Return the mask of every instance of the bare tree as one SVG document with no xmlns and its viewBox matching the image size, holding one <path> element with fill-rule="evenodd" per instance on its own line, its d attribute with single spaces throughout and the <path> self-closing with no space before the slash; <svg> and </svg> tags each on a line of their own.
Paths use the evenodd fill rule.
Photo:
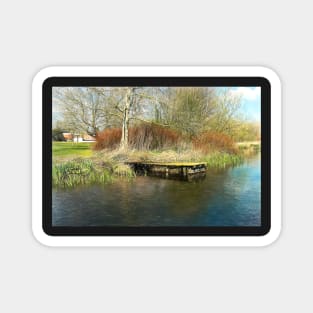
<svg viewBox="0 0 313 313">
<path fill-rule="evenodd" d="M 171 87 L 164 91 L 166 95 L 163 103 L 162 101 L 159 115 L 163 115 L 163 119 L 174 128 L 180 130 L 185 134 L 191 136 L 191 137 L 204 130 L 210 117 L 215 113 L 216 108 L 215 89 L 204 87 Z"/>
<path fill-rule="evenodd" d="M 124 103 L 121 110 L 122 112 L 122 134 L 120 146 L 122 149 L 126 149 L 128 146 L 128 137 L 129 119 L 130 111 L 134 103 L 134 95 L 135 88 L 133 88 L 127 87 L 125 91 L 125 98 Z"/>
<path fill-rule="evenodd" d="M 213 131 L 227 134 L 231 136 L 234 131 L 238 126 L 241 122 L 241 118 L 238 114 L 240 108 L 242 104 L 242 96 L 232 93 L 231 89 L 227 87 L 223 88 L 216 88 L 216 95 L 214 103 L 214 113 L 208 121 L 208 128 Z"/>
<path fill-rule="evenodd" d="M 102 96 L 106 99 L 107 103 L 103 111 L 104 115 L 110 117 L 115 120 L 119 120 L 122 131 L 122 135 L 120 145 L 120 149 L 127 149 L 129 140 L 128 136 L 130 123 L 133 120 L 137 120 L 146 123 L 159 123 L 153 120 L 153 107 L 157 104 L 158 100 L 157 94 L 158 90 L 157 88 L 145 87 L 114 87 L 110 88 L 98 87 L 92 88 L 97 94 Z"/>
<path fill-rule="evenodd" d="M 90 88 L 82 87 L 54 87 L 53 94 L 53 104 L 59 106 L 60 110 L 63 114 L 64 124 L 71 132 L 86 133 L 93 136 L 106 125 L 107 119 L 104 113 L 106 104 L 102 97 L 101 97 Z"/>
</svg>

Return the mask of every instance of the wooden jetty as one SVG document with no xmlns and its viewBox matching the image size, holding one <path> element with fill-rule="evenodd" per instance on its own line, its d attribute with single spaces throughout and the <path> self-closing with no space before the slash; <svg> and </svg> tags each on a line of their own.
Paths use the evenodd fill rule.
<svg viewBox="0 0 313 313">
<path fill-rule="evenodd" d="M 133 168 L 136 174 L 143 175 L 160 176 L 166 178 L 180 178 L 188 180 L 187 177 L 199 175 L 203 177 L 205 174 L 207 167 L 206 162 L 127 162 L 127 164 Z"/>
</svg>

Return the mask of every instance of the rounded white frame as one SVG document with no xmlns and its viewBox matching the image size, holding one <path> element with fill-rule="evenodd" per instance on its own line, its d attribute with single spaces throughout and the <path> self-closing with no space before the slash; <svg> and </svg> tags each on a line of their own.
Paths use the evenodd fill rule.
<svg viewBox="0 0 313 313">
<path fill-rule="evenodd" d="M 278 238 L 281 230 L 281 121 L 281 84 L 278 75 L 271 69 L 264 67 L 236 66 L 160 66 L 98 66 L 94 67 L 76 66 L 74 67 L 50 67 L 42 69 L 33 79 L 32 90 L 32 228 L 34 236 L 40 243 L 50 246 L 165 246 L 263 246 L 271 244 Z M 100 76 L 116 76 L 123 77 L 146 76 L 150 77 L 173 76 L 194 77 L 198 76 L 231 77 L 254 76 L 267 78 L 271 85 L 271 212 L 271 229 L 265 236 L 49 236 L 43 231 L 42 224 L 42 84 L 47 78 L 56 76 L 60 77 L 65 76 L 77 77 Z"/>
</svg>

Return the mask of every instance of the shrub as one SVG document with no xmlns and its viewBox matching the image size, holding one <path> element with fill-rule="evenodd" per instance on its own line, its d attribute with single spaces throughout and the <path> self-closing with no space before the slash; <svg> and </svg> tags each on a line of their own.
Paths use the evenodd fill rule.
<svg viewBox="0 0 313 313">
<path fill-rule="evenodd" d="M 65 139 L 63 134 L 63 130 L 59 128 L 56 128 L 52 129 L 52 140 L 55 141 L 66 141 L 66 139 Z"/>
<path fill-rule="evenodd" d="M 107 149 L 114 149 L 118 147 L 120 143 L 122 134 L 122 130 L 119 128 L 108 128 L 96 134 L 96 143 L 94 147 L 94 149 L 98 150 Z"/>
<path fill-rule="evenodd" d="M 180 141 L 181 137 L 179 133 L 173 130 L 166 127 L 161 126 L 154 124 L 149 124 L 148 123 L 134 126 L 129 128 L 129 146 L 134 149 L 141 150 L 150 150 L 168 148 L 176 147 Z M 115 149 L 119 146 L 122 134 L 122 130 L 118 128 L 110 128 L 98 133 L 96 137 L 96 144 L 94 148 L 97 150 L 108 149 Z"/>
<path fill-rule="evenodd" d="M 154 150 L 168 148 L 172 147 L 176 147 L 180 139 L 180 135 L 175 131 L 169 128 L 154 124 L 141 124 L 130 128 L 129 133 L 129 143 L 132 148 L 139 150 Z"/>
<path fill-rule="evenodd" d="M 195 149 L 200 150 L 205 153 L 213 152 L 215 151 L 219 151 L 233 154 L 237 152 L 237 149 L 234 142 L 228 135 L 221 133 L 214 132 L 208 131 L 210 132 L 204 132 L 200 134 L 193 139 L 193 145 Z"/>
</svg>

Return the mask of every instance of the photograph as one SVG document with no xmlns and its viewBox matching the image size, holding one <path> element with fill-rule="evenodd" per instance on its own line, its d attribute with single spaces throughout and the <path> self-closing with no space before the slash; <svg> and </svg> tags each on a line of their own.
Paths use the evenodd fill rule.
<svg viewBox="0 0 313 313">
<path fill-rule="evenodd" d="M 72 86 L 53 86 L 52 91 L 52 226 L 59 227 L 181 227 L 257 227 L 261 226 L 261 86 L 202 87 L 192 86 L 137 86 Z"/>
</svg>

